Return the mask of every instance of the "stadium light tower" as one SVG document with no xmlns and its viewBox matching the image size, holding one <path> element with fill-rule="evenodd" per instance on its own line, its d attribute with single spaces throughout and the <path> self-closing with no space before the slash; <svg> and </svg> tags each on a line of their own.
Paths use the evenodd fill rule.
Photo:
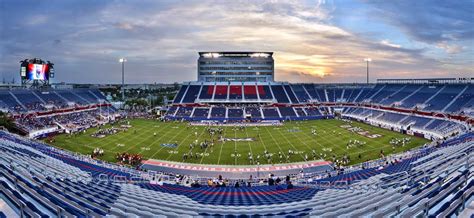
<svg viewBox="0 0 474 218">
<path fill-rule="evenodd" d="M 371 58 L 365 58 L 364 61 L 366 61 L 367 65 L 367 85 L 369 82 L 369 62 L 373 61 L 372 60 Z"/>
<path fill-rule="evenodd" d="M 127 60 L 124 58 L 120 58 L 119 61 L 122 65 L 122 101 L 125 101 L 124 88 L 124 65 Z"/>
</svg>

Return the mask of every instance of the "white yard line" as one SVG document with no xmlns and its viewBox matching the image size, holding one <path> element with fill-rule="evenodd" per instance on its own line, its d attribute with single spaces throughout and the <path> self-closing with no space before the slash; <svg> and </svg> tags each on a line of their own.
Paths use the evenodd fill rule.
<svg viewBox="0 0 474 218">
<path fill-rule="evenodd" d="M 161 147 L 160 149 L 159 149 L 154 153 L 153 154 L 150 158 L 151 159 L 153 159 L 157 153 L 161 151 L 161 150 L 166 147 L 162 146 Z M 179 133 L 173 136 L 169 141 L 172 142 L 174 138 L 183 132 L 186 128 L 182 128 L 181 132 L 180 130 Z M 173 131 L 170 131 L 166 132 L 166 133 L 162 135 L 162 137 L 168 133 L 170 132 L 174 132 Z M 153 144 L 159 140 L 157 140 L 153 143 L 151 144 Z"/>
</svg>

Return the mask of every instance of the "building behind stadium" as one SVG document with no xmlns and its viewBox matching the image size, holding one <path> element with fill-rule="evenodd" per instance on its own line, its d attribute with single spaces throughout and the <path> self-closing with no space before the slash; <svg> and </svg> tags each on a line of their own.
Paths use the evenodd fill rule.
<svg viewBox="0 0 474 218">
<path fill-rule="evenodd" d="M 274 65 L 273 52 L 199 52 L 198 67 L 198 81 L 203 82 L 274 82 Z"/>
</svg>

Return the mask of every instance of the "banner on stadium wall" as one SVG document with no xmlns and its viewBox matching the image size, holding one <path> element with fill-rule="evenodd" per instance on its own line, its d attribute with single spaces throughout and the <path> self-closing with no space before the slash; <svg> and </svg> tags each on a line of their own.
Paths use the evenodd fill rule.
<svg viewBox="0 0 474 218">
<path fill-rule="evenodd" d="M 415 132 L 414 131 L 414 136 L 416 136 L 420 137 L 425 138 L 425 135 L 421 133 Z"/>
</svg>

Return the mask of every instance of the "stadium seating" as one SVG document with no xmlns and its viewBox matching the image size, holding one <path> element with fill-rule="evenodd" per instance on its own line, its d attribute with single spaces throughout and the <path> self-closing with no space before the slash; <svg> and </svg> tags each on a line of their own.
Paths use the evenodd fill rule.
<svg viewBox="0 0 474 218">
<path fill-rule="evenodd" d="M 242 86 L 240 85 L 233 85 L 229 86 L 229 99 L 233 100 L 236 99 L 242 99 Z"/>
<path fill-rule="evenodd" d="M 315 86 L 312 84 L 304 84 L 303 87 L 308 93 L 312 99 L 314 99 L 320 102 L 321 102 L 321 99 L 318 95 L 315 89 Z"/>
<path fill-rule="evenodd" d="M 464 92 L 460 93 L 461 95 L 456 98 L 455 101 L 451 102 L 450 105 L 447 105 L 445 111 L 448 112 L 456 112 L 463 111 L 470 108 L 474 108 L 474 86 L 470 85 L 472 86 L 468 86 Z"/>
<path fill-rule="evenodd" d="M 299 103 L 299 102 L 294 94 L 292 89 L 291 89 L 290 85 L 285 85 L 283 86 L 286 93 L 289 98 L 293 104 L 295 104 Z"/>
<path fill-rule="evenodd" d="M 422 118 L 423 114 L 416 111 L 427 112 L 460 114 L 466 116 L 473 116 L 474 92 L 474 86 L 470 84 L 403 84 L 335 85 L 301 84 L 271 83 L 234 83 L 214 85 L 214 84 L 189 83 L 178 92 L 177 97 L 184 95 L 179 104 L 188 103 L 220 104 L 224 103 L 229 105 L 218 105 L 223 108 L 219 115 L 214 114 L 209 117 L 200 117 L 204 119 L 216 118 L 220 121 L 231 118 L 235 121 L 246 119 L 240 113 L 227 115 L 229 108 L 242 107 L 264 107 L 263 114 L 255 113 L 251 116 L 260 119 L 319 119 L 323 117 L 333 116 L 334 104 L 340 104 L 365 105 L 369 104 L 390 107 L 390 109 L 356 109 L 343 112 L 363 120 L 368 119 L 392 127 L 408 130 L 412 127 L 418 133 L 425 134 L 431 132 L 438 137 L 443 137 L 449 134 L 458 132 L 468 127 L 456 123 L 446 122 L 436 128 L 426 127 L 432 121 Z M 169 113 L 166 117 L 170 119 L 182 119 L 182 115 L 179 111 L 173 115 Z M 10 106 L 24 107 L 19 104 L 15 104 L 16 99 L 12 98 Z M 209 107 L 213 105 L 200 105 L 199 107 Z M 207 100 L 202 102 L 197 101 L 197 94 L 200 100 Z M 317 106 L 317 110 L 311 109 L 311 106 Z M 83 99 L 93 100 L 84 96 Z M 268 108 L 278 107 L 278 110 Z M 325 111 L 324 115 L 319 111 Z M 300 107 L 305 109 L 294 109 Z"/>
<path fill-rule="evenodd" d="M 198 95 L 201 88 L 201 86 L 199 85 L 189 85 L 187 89 L 182 101 L 182 103 L 194 103 Z"/>
<path fill-rule="evenodd" d="M 225 85 L 216 85 L 215 90 L 214 99 L 227 99 L 228 95 L 228 91 L 229 87 Z"/>
<path fill-rule="evenodd" d="M 435 96 L 435 94 L 439 92 L 438 91 L 442 90 L 444 86 L 438 86 L 432 85 L 434 86 L 428 85 L 430 86 L 423 86 L 421 89 L 416 92 L 409 95 L 406 99 L 402 100 L 402 104 L 399 106 L 406 108 L 412 108 L 419 104 L 423 104 L 431 97 Z"/>
<path fill-rule="evenodd" d="M 280 113 L 283 118 L 291 118 L 296 117 L 296 114 L 292 107 L 280 107 L 278 108 L 280 112 Z"/>
<path fill-rule="evenodd" d="M 96 96 L 87 89 L 74 89 L 73 91 L 75 94 L 89 103 L 99 103 L 100 100 L 99 99 L 98 100 L 99 96 Z"/>
<path fill-rule="evenodd" d="M 463 89 L 467 88 L 467 85 L 462 85 L 464 86 L 458 85 L 453 85 L 449 86 L 445 86 L 444 89 L 424 104 L 428 106 L 422 109 L 432 111 L 440 111 L 444 109 L 452 100 L 456 98 L 458 94 L 462 94 Z"/>
<path fill-rule="evenodd" d="M 209 108 L 194 108 L 194 113 L 193 111 L 192 117 L 197 118 L 207 118 L 209 113 Z"/>
<path fill-rule="evenodd" d="M 422 130 L 437 134 L 440 136 L 445 137 L 457 132 L 464 132 L 467 128 L 466 126 L 459 123 L 443 119 L 431 118 L 416 116 L 395 113 L 364 108 L 352 108 L 350 109 L 344 109 L 343 115 L 366 121 L 368 119 L 372 121 L 379 121 L 397 128 L 403 127 L 407 129 L 412 129 Z"/>
<path fill-rule="evenodd" d="M 17 111 L 15 112 L 22 111 L 26 111 L 26 109 L 11 93 L 12 92 L 6 91 L 0 91 L 0 106 L 1 106 L 5 109 L 12 111 Z"/>
<path fill-rule="evenodd" d="M 191 107 L 179 107 L 178 111 L 177 111 L 175 116 L 178 118 L 184 118 L 188 117 L 188 118 L 190 117 L 193 110 L 193 108 Z"/>
<path fill-rule="evenodd" d="M 15 89 L 11 90 L 0 90 L 0 110 L 8 111 L 13 114 L 23 114 L 15 118 L 15 122 L 21 131 L 26 134 L 36 131 L 41 131 L 47 129 L 48 133 L 56 132 L 58 126 L 62 129 L 88 127 L 96 125 L 100 116 L 104 118 L 116 113 L 115 108 L 111 107 L 108 103 L 105 96 L 99 91 L 95 89 L 59 89 L 61 90 L 49 89 L 38 90 L 30 89 Z M 44 117 L 35 117 L 41 115 Z"/>
<path fill-rule="evenodd" d="M 33 91 L 36 95 L 37 96 L 41 99 L 48 105 L 53 105 L 58 108 L 63 108 L 67 106 L 66 102 L 58 95 L 54 92 L 50 91 Z M 100 98 L 103 95 L 99 95 Z M 101 99 L 105 99 L 105 95 L 104 97 Z"/>
<path fill-rule="evenodd" d="M 17 99 L 22 103 L 20 104 L 26 107 L 28 111 L 40 111 L 44 110 L 43 102 L 41 98 L 40 100 L 36 95 L 34 95 L 32 91 L 27 90 L 23 91 L 18 91 L 14 93 L 12 93 L 15 97 Z"/>
<path fill-rule="evenodd" d="M 56 93 L 65 99 L 66 99 L 67 102 L 72 103 L 79 105 L 86 105 L 90 103 L 86 100 L 82 98 L 73 92 L 69 90 L 55 90 Z"/>
<path fill-rule="evenodd" d="M 173 103 L 177 104 L 181 103 L 181 101 L 185 93 L 188 88 L 188 85 L 183 85 L 178 92 L 174 99 Z"/>
<path fill-rule="evenodd" d="M 246 114 L 251 116 L 252 119 L 260 119 L 262 118 L 261 109 L 258 107 L 245 107 L 245 112 Z"/>
<path fill-rule="evenodd" d="M 178 107 L 172 106 L 171 107 L 170 106 L 166 112 L 167 115 L 170 116 L 174 116 L 174 115 L 178 109 Z"/>
<path fill-rule="evenodd" d="M 277 108 L 262 108 L 263 113 L 265 118 L 268 119 L 280 119 L 281 117 Z"/>
<path fill-rule="evenodd" d="M 417 85 L 413 85 L 407 84 L 409 85 L 405 85 L 399 89 L 398 87 L 396 88 L 392 88 L 392 90 L 396 90 L 392 93 L 387 93 L 387 96 L 380 101 L 379 102 L 380 104 L 385 105 L 391 105 L 398 102 L 399 103 L 406 97 L 415 92 L 423 86 Z M 398 92 L 397 90 L 398 88 Z"/>
<path fill-rule="evenodd" d="M 245 99 L 254 99 L 252 100 L 258 99 L 257 90 L 257 89 L 255 85 L 244 85 L 244 93 Z"/>
<path fill-rule="evenodd" d="M 275 97 L 276 100 L 280 103 L 290 103 L 290 100 L 289 100 L 287 95 L 283 88 L 283 86 L 279 85 L 272 85 L 271 88 L 272 92 Z"/>
<path fill-rule="evenodd" d="M 147 175 L 132 169 L 108 164 L 63 151 L 1 131 L 0 133 L 0 198 L 9 202 L 6 206 L 26 216 L 121 216 L 229 216 L 319 216 L 323 217 L 344 216 L 364 216 L 377 217 L 408 216 L 450 217 L 461 213 L 465 204 L 471 201 L 473 194 L 474 179 L 471 174 L 474 166 L 466 164 L 466 160 L 474 150 L 472 143 L 474 135 L 470 133 L 446 141 L 435 147 L 420 148 L 400 156 L 389 163 L 381 162 L 379 166 L 328 172 L 332 177 L 316 178 L 309 177 L 291 179 L 296 184 L 291 188 L 286 185 L 242 187 L 205 187 L 189 187 L 166 182 L 158 184 L 143 180 L 140 175 Z"/>
<path fill-rule="evenodd" d="M 260 85 L 244 84 L 240 85 L 232 84 L 227 85 L 195 84 L 190 83 L 190 85 L 183 85 L 175 97 L 174 104 L 187 103 L 195 103 L 197 99 L 211 101 L 209 100 L 225 101 L 231 103 L 241 103 L 250 100 L 254 102 L 267 102 L 273 99 L 275 103 L 290 104 L 296 104 L 318 102 L 325 102 L 332 103 L 336 102 L 359 103 L 368 103 L 412 109 L 415 108 L 427 111 L 432 111 L 454 113 L 458 113 L 463 112 L 472 107 L 473 104 L 474 86 L 469 84 L 420 85 L 410 84 L 387 84 L 348 86 L 330 86 L 311 84 L 289 84 L 271 83 L 268 85 Z M 89 91 L 84 92 L 77 90 L 73 94 L 67 93 L 61 93 L 62 97 L 68 101 L 81 104 L 85 104 L 97 102 L 97 97 Z M 16 107 L 20 110 L 23 106 L 12 97 L 6 96 L 5 100 L 8 107 Z M 32 103 L 27 99 L 34 99 L 35 96 L 32 95 L 25 99 L 26 103 Z M 474 112 L 468 110 L 467 115 Z"/>
<path fill-rule="evenodd" d="M 337 88 L 339 89 L 335 89 L 334 103 L 335 102 L 342 102 L 344 98 L 343 99 L 343 95 L 345 91 L 344 89 Z"/>
<path fill-rule="evenodd" d="M 441 116 L 429 116 L 429 112 L 472 115 L 474 85 L 468 84 L 441 84 L 437 85 L 415 84 L 335 85 L 270 83 L 217 85 L 188 83 L 182 86 L 165 115 L 166 118 L 193 120 L 244 120 L 250 115 L 253 120 L 316 119 L 333 116 L 333 111 L 342 111 L 343 117 L 401 128 L 405 131 L 429 132 L 441 136 L 435 143 L 384 159 L 369 162 L 339 170 L 330 170 L 313 174 L 308 173 L 290 177 L 293 185 L 284 184 L 269 186 L 256 181 L 251 183 L 253 187 L 232 187 L 236 181 L 229 182 L 226 187 L 209 187 L 201 182 L 199 187 L 190 187 L 184 182 L 177 184 L 174 176 L 157 173 L 160 179 L 145 178 L 146 172 L 106 163 L 50 147 L 37 141 L 32 141 L 0 130 L 0 202 L 7 202 L 6 206 L 22 212 L 25 217 L 88 216 L 149 216 L 298 216 L 335 217 L 339 216 L 388 217 L 450 217 L 459 214 L 466 202 L 473 197 L 472 165 L 466 164 L 467 158 L 474 150 L 472 133 L 456 136 L 460 133 L 469 132 L 469 125 Z M 90 89 L 66 90 L 0 90 L 0 107 L 15 114 L 44 112 L 52 109 L 90 107 L 107 100 L 98 90 Z M 99 118 L 107 113 L 117 111 L 112 107 L 105 106 L 94 110 L 32 118 L 19 115 L 16 121 L 21 129 L 34 130 L 64 125 L 69 128 L 86 128 L 98 124 Z M 408 108 L 425 111 L 427 115 L 391 110 L 381 106 Z M 136 184 L 131 180 L 138 176 L 141 183 Z M 215 104 L 202 103 L 218 100 Z M 312 104 L 316 102 L 329 104 Z"/>
<path fill-rule="evenodd" d="M 370 102 L 373 98 L 374 96 L 383 91 L 383 89 L 388 85 L 379 85 L 379 84 L 374 87 L 369 89 L 364 89 L 365 92 L 361 92 L 359 96 L 355 101 L 360 102 Z"/>
<path fill-rule="evenodd" d="M 269 86 L 265 85 L 259 85 L 258 84 L 257 89 L 259 96 L 260 99 L 269 100 L 273 99 L 273 96 Z"/>
<path fill-rule="evenodd" d="M 401 121 L 400 124 L 403 126 L 412 126 L 414 127 L 423 128 L 426 124 L 432 120 L 433 119 L 422 117 L 412 116 L 408 116 L 406 119 Z"/>
<path fill-rule="evenodd" d="M 397 123 L 402 120 L 406 117 L 406 115 L 394 113 L 386 112 L 377 118 L 380 120 L 385 121 L 391 123 Z"/>
<path fill-rule="evenodd" d="M 320 111 L 319 112 L 318 108 L 314 107 L 308 107 L 304 109 L 306 112 L 308 116 L 320 116 L 322 115 Z"/>
<path fill-rule="evenodd" d="M 202 88 L 202 90 L 199 96 L 199 99 L 212 99 L 214 91 L 215 86 L 205 85 L 203 85 Z"/>
<path fill-rule="evenodd" d="M 325 93 L 327 96 L 327 101 L 330 102 L 336 102 L 336 97 L 337 99 L 336 93 L 336 89 L 328 89 L 330 88 L 326 89 L 325 90 L 326 93 Z"/>
<path fill-rule="evenodd" d="M 291 88 L 296 96 L 296 97 L 300 103 L 305 103 L 309 102 L 311 98 L 310 97 L 306 92 L 303 86 L 303 85 L 298 84 L 295 84 L 291 85 Z"/>
<path fill-rule="evenodd" d="M 243 109 L 239 108 L 229 108 L 228 111 L 228 118 L 241 118 L 239 119 L 243 118 Z"/>
<path fill-rule="evenodd" d="M 299 107 L 295 107 L 297 108 L 294 108 L 299 118 L 300 117 L 306 117 L 307 115 L 304 109 Z"/>
<path fill-rule="evenodd" d="M 214 118 L 225 118 L 226 116 L 226 108 L 224 107 L 213 107 L 211 111 L 211 117 Z"/>
<path fill-rule="evenodd" d="M 316 88 L 316 92 L 318 97 L 319 102 L 329 102 L 328 96 L 325 89 L 323 88 L 318 88 L 317 90 Z"/>
</svg>

